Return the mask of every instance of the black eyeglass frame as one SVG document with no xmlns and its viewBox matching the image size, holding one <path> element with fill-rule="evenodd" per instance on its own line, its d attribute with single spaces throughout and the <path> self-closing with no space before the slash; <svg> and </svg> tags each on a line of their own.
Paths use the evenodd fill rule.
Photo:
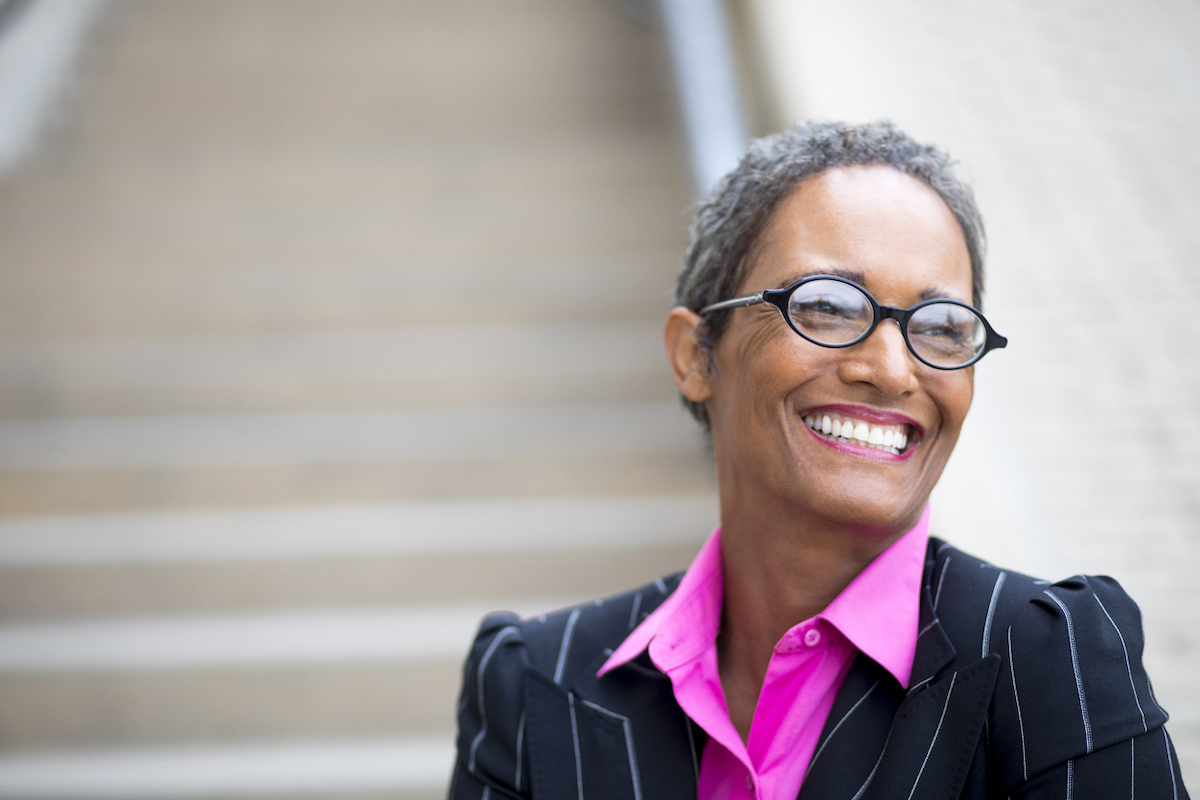
<svg viewBox="0 0 1200 800">
<path fill-rule="evenodd" d="M 702 316 L 715 311 L 724 310 L 766 302 L 776 307 L 792 330 L 806 340 L 819 346 L 838 349 L 853 346 L 869 337 L 884 319 L 894 319 L 898 324 L 907 347 L 912 355 L 922 363 L 934 369 L 948 371 L 966 368 L 976 363 L 991 350 L 1004 348 L 1008 342 L 1007 338 L 997 333 L 980 311 L 969 304 L 949 298 L 935 298 L 923 301 L 909 308 L 905 309 L 880 304 L 869 291 L 852 280 L 834 275 L 813 275 L 804 278 L 784 288 L 744 295 L 706 306 L 698 312 Z M 817 341 L 799 329 L 788 312 L 788 304 L 791 296 L 801 285 L 818 280 L 831 280 L 846 284 L 860 291 L 867 299 L 872 307 L 873 317 L 872 322 L 862 334 L 849 342 L 833 344 Z M 914 348 L 909 338 L 908 323 L 912 316 L 920 309 L 935 303 L 948 303 L 968 309 L 982 321 L 986 332 L 984 346 L 973 358 L 964 364 L 953 366 L 943 366 L 932 363 L 921 356 Z"/>
</svg>

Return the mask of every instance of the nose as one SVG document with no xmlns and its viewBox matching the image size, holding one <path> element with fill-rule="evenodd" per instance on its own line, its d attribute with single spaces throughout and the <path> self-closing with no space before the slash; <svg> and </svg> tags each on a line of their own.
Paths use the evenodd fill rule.
<svg viewBox="0 0 1200 800">
<path fill-rule="evenodd" d="M 844 350 L 845 356 L 839 365 L 839 374 L 843 381 L 849 383 L 867 383 L 873 386 L 885 397 L 900 397 L 914 390 L 916 379 L 916 361 L 908 349 L 899 326 L 895 320 L 884 319 L 866 339 Z"/>
</svg>

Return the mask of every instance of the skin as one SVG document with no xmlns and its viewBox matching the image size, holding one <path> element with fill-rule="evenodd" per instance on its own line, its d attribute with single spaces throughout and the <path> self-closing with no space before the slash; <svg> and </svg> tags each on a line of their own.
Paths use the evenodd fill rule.
<svg viewBox="0 0 1200 800">
<path fill-rule="evenodd" d="M 952 452 L 972 400 L 974 370 L 940 371 L 921 364 L 908 352 L 896 322 L 887 319 L 864 341 L 844 349 L 823 348 L 796 336 L 773 305 L 761 304 L 735 310 L 710 359 L 695 345 L 698 314 L 676 307 L 667 320 L 665 340 L 677 386 L 688 399 L 705 404 L 711 422 L 721 510 L 724 592 L 722 632 L 718 639 L 718 667 L 733 725 L 746 741 L 774 646 L 789 629 L 821 612 L 872 560 L 918 522 L 930 494 Z M 932 296 L 971 301 L 971 270 L 965 239 L 950 210 L 930 187 L 886 165 L 832 169 L 803 181 L 774 211 L 739 294 L 784 287 L 809 274 L 841 274 L 864 286 L 882 304 L 906 308 Z M 858 448 L 833 448 L 815 437 L 802 420 L 805 411 L 834 403 L 905 416 L 924 431 L 905 459 L 882 459 Z"/>
</svg>

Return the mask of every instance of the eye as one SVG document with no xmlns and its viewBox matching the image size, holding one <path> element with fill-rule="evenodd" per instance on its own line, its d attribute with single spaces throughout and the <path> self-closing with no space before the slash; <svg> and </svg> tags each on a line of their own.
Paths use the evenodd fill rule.
<svg viewBox="0 0 1200 800">
<path fill-rule="evenodd" d="M 842 344 L 852 341 L 867 331 L 872 323 L 873 313 L 870 301 L 863 293 L 851 285 L 831 280 L 814 280 L 801 285 L 791 295 L 788 306 L 788 314 L 794 326 L 806 336 L 818 342 L 828 344 Z"/>
<path fill-rule="evenodd" d="M 973 309 L 956 303 L 940 302 L 921 306 L 908 321 L 907 332 L 909 340 L 915 352 L 927 361 L 940 366 L 952 366 L 970 361 L 983 347 L 986 337 L 986 330 L 982 320 Z"/>
</svg>

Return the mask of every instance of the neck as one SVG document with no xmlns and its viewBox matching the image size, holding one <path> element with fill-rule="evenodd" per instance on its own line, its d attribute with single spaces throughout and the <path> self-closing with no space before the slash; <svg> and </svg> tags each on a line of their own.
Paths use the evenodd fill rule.
<svg viewBox="0 0 1200 800">
<path fill-rule="evenodd" d="M 722 498 L 722 535 L 723 589 L 722 632 L 717 644 L 719 672 L 734 726 L 747 739 L 757 701 L 775 645 L 792 627 L 819 614 L 880 554 L 907 530 L 885 532 L 864 529 L 817 517 L 801 509 L 759 498 L 759 502 L 740 503 Z"/>
</svg>

